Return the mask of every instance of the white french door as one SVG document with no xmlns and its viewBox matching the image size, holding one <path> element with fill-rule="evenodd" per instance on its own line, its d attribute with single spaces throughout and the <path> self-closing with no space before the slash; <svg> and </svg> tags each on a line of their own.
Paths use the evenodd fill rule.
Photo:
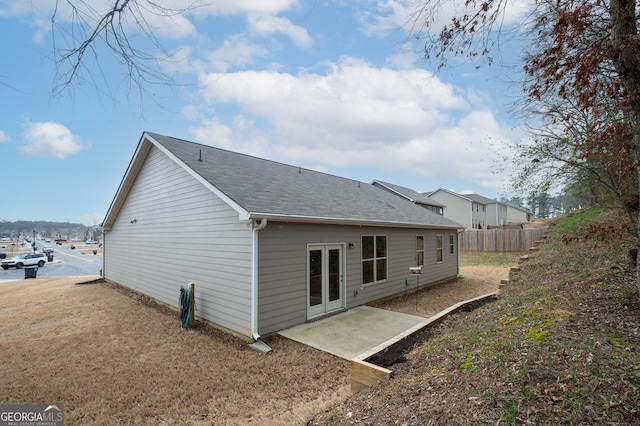
<svg viewBox="0 0 640 426">
<path fill-rule="evenodd" d="M 339 244 L 324 245 L 308 245 L 308 293 L 307 302 L 308 318 L 316 317 L 333 311 L 340 310 L 344 307 L 343 250 L 343 246 Z"/>
</svg>

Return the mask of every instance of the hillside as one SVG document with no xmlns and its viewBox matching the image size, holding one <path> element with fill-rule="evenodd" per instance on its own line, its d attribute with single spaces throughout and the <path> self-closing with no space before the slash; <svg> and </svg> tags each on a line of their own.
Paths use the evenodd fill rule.
<svg viewBox="0 0 640 426">
<path fill-rule="evenodd" d="M 470 312 L 463 312 L 450 317 L 431 330 L 428 340 L 406 354 L 406 360 L 391 367 L 395 374 L 391 381 L 363 391 L 313 418 L 308 425 L 366 425 L 571 424 L 640 424 L 640 304 L 632 266 L 628 264 L 627 254 L 632 242 L 623 236 L 624 218 L 619 213 L 602 209 L 592 209 L 562 220 L 552 227 L 543 245 L 521 264 L 521 271 L 512 273 L 511 280 L 502 290 L 499 299 Z M 584 240 L 585 231 L 591 238 Z"/>
</svg>

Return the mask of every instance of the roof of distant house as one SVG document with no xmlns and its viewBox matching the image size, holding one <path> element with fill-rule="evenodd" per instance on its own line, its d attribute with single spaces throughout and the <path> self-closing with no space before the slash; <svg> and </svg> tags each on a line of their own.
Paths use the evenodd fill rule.
<svg viewBox="0 0 640 426">
<path fill-rule="evenodd" d="M 463 196 L 477 203 L 486 205 L 500 203 L 500 202 L 494 199 L 491 199 L 478 194 L 472 193 L 468 193 L 470 194 L 463 194 Z"/>
<path fill-rule="evenodd" d="M 409 188 L 386 182 L 377 179 L 370 183 L 375 186 L 378 185 L 411 201 L 417 204 L 421 204 L 433 206 L 438 207 L 446 207 L 445 205 L 435 200 L 430 198 L 424 193 L 419 192 Z"/>
</svg>

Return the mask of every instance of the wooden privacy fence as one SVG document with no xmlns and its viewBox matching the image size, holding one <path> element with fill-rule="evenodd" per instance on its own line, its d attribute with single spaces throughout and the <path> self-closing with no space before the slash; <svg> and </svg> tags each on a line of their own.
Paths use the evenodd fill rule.
<svg viewBox="0 0 640 426">
<path fill-rule="evenodd" d="M 460 234 L 460 244 L 461 250 L 480 251 L 526 252 L 535 245 L 535 242 L 543 238 L 548 228 L 526 228 L 524 229 L 508 229 L 466 230 Z"/>
</svg>

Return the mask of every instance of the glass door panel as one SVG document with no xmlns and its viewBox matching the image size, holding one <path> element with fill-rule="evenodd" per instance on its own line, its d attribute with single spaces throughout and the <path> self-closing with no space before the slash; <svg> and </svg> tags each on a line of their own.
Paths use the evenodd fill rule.
<svg viewBox="0 0 640 426">
<path fill-rule="evenodd" d="M 311 250 L 309 253 L 309 306 L 311 307 L 319 305 L 323 303 L 323 275 L 322 250 Z"/>
<path fill-rule="evenodd" d="M 341 245 L 316 245 L 308 247 L 308 317 L 310 318 L 332 312 L 344 308 L 343 297 L 344 292 L 343 287 L 344 283 L 343 278 L 343 251 Z"/>
<path fill-rule="evenodd" d="M 328 249 L 328 287 L 329 301 L 332 302 L 340 299 L 341 295 L 341 266 L 340 251 L 342 251 L 339 248 L 335 249 Z"/>
</svg>

